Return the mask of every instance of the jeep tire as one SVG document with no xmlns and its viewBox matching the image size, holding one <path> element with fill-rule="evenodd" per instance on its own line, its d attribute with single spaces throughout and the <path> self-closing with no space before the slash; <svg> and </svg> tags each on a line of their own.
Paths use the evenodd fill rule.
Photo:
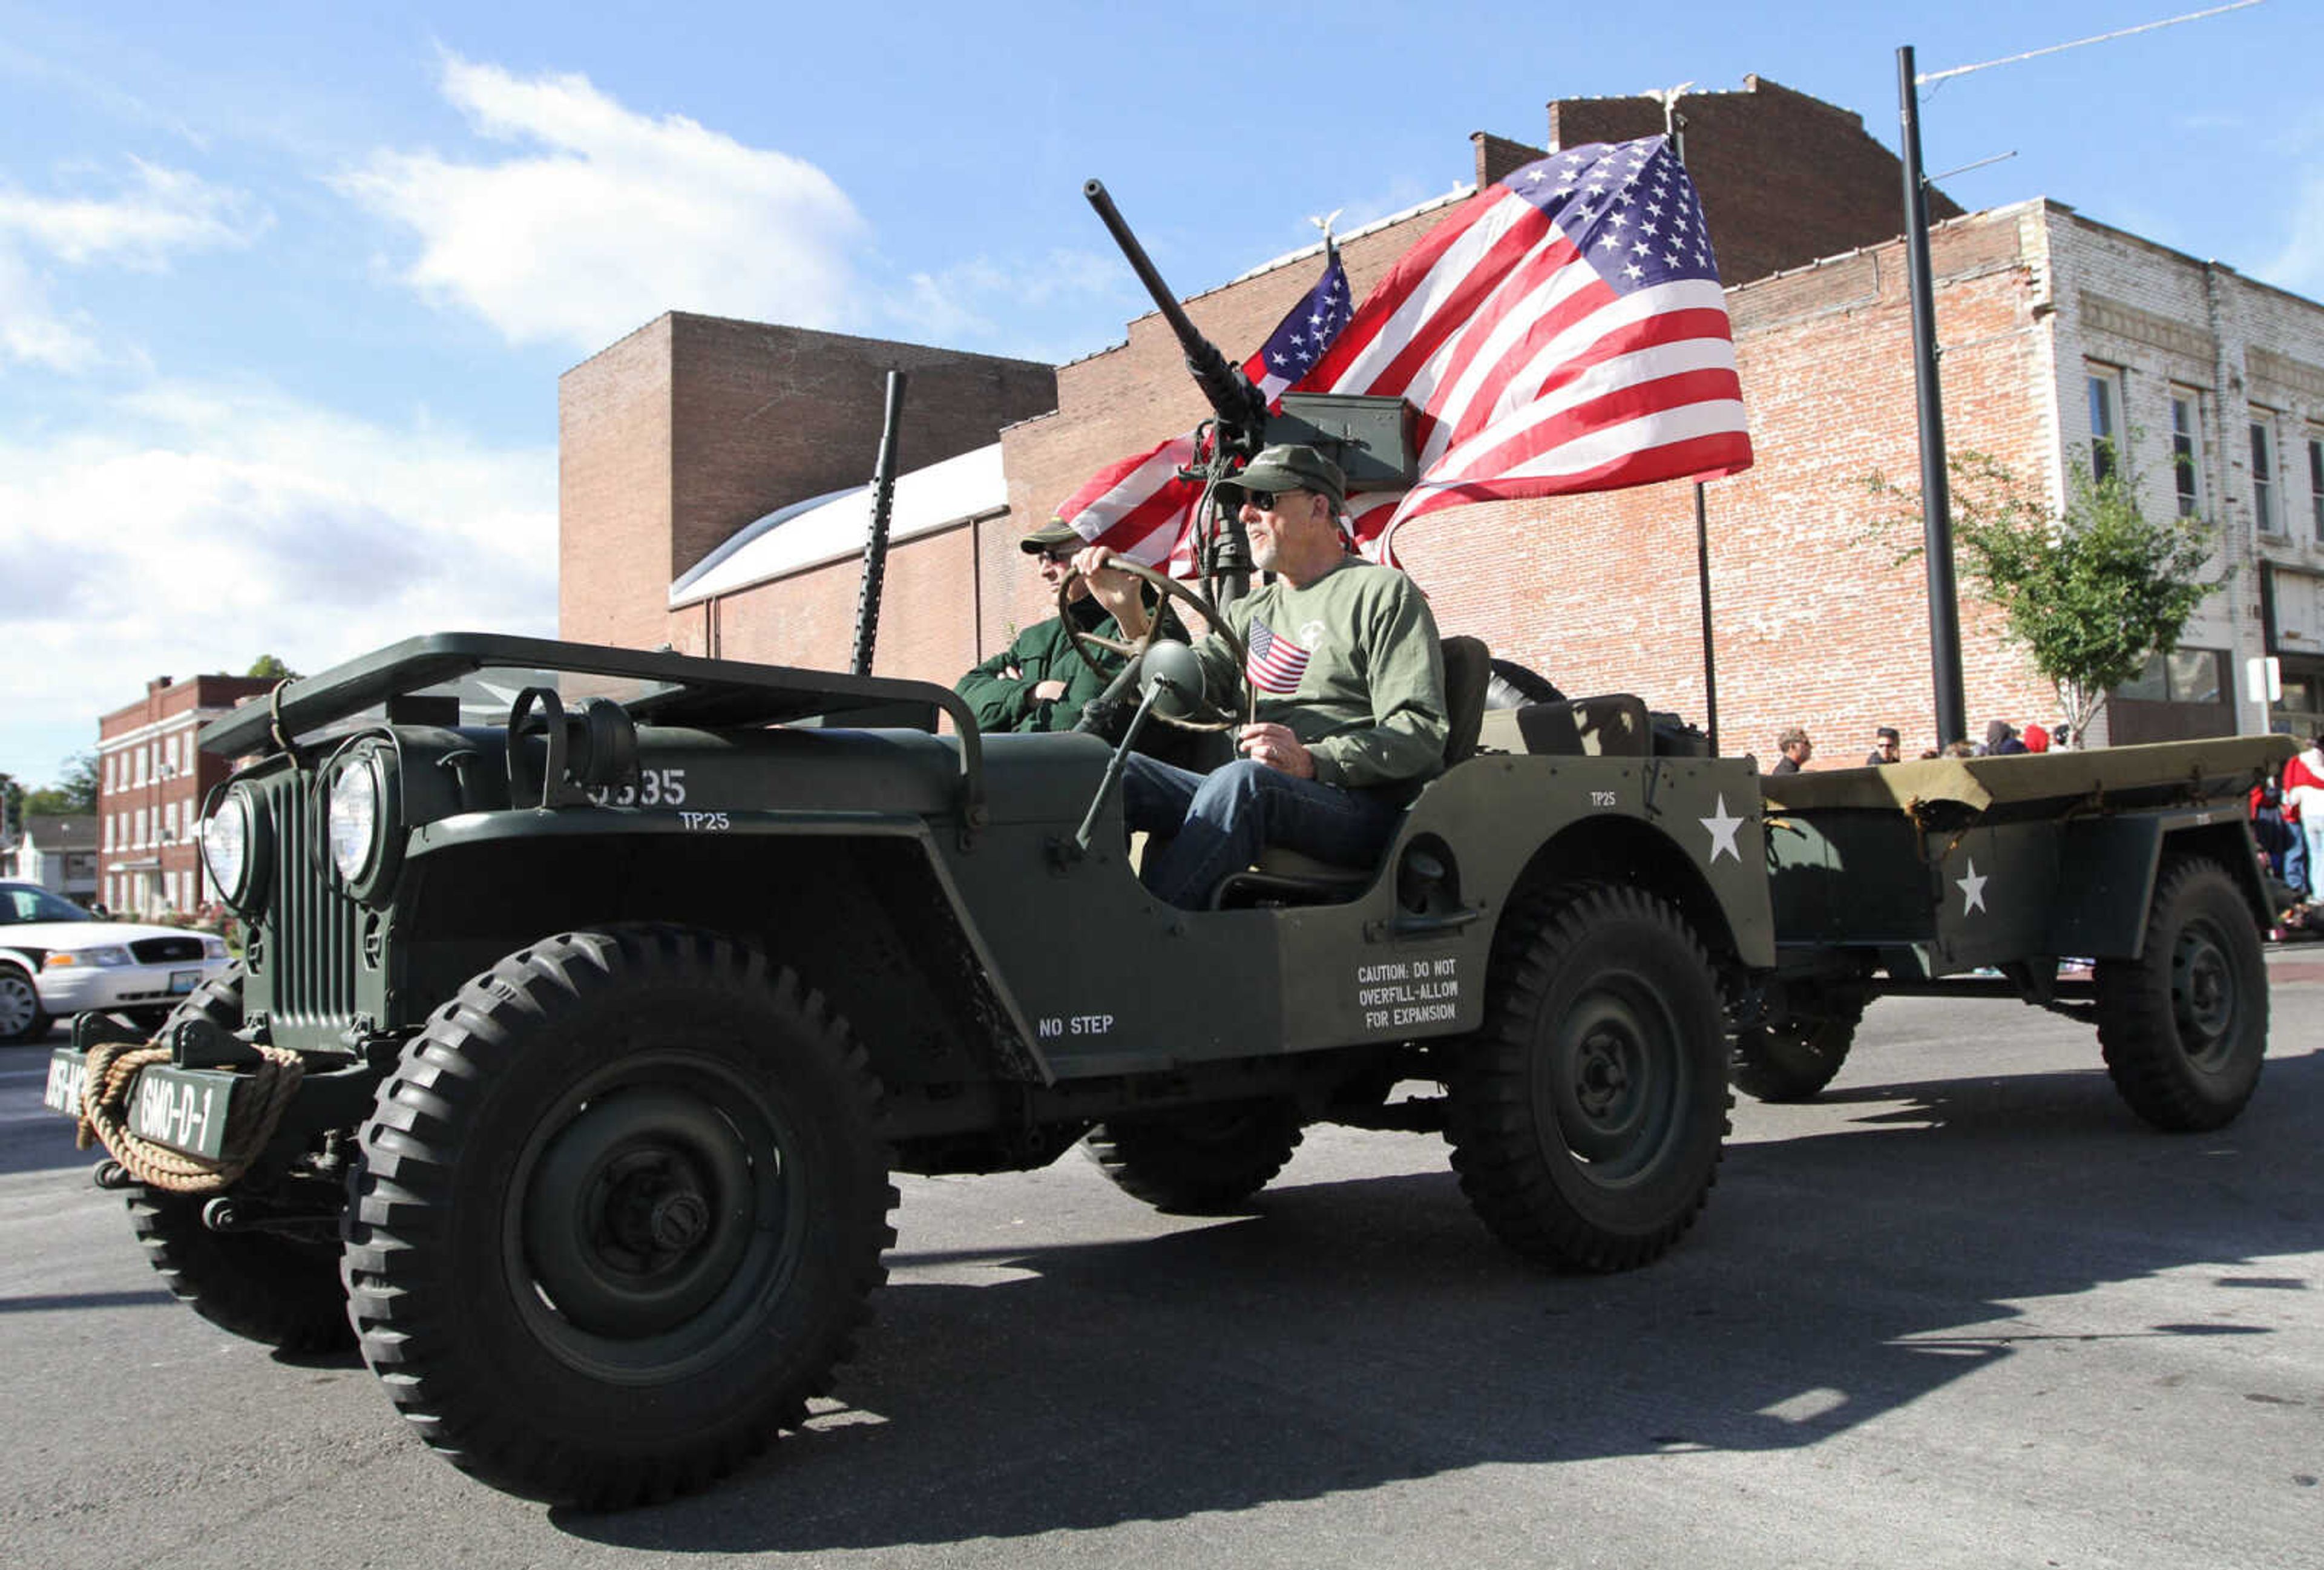
<svg viewBox="0 0 2324 1570">
<path fill-rule="evenodd" d="M 355 1336 L 340 1278 L 337 1246 L 270 1231 L 216 1232 L 205 1225 L 201 1215 L 210 1196 L 181 1194 L 134 1185 L 124 1195 L 134 1234 L 171 1294 L 206 1320 L 237 1336 L 290 1353 L 335 1352 L 354 1345 Z M 238 963 L 203 983 L 169 1014 L 169 1020 L 197 1016 L 230 1033 L 244 1025 L 244 970 Z"/>
<path fill-rule="evenodd" d="M 1638 888 L 1578 882 L 1523 898 L 1506 914 L 1496 937 L 1483 1022 L 1449 1083 L 1448 1135 L 1462 1187 L 1481 1221 L 1508 1246 L 1537 1260 L 1593 1270 L 1628 1270 L 1660 1256 L 1692 1225 L 1715 1178 L 1728 1122 L 1727 1041 L 1718 989 L 1702 947 L 1673 906 Z"/>
<path fill-rule="evenodd" d="M 634 926 L 563 935 L 516 952 L 464 986 L 405 1049 L 363 1131 L 346 1256 L 346 1282 L 365 1360 L 424 1438 L 466 1471 L 509 1492 L 598 1510 L 658 1501 L 707 1484 L 796 1425 L 851 1349 L 889 1242 L 887 1151 L 877 1131 L 879 1091 L 847 1028 L 794 973 L 718 936 L 688 928 Z"/>
<path fill-rule="evenodd" d="M 1296 1104 L 1283 1098 L 1264 1098 L 1170 1113 L 1111 1119 L 1089 1135 L 1088 1149 L 1106 1176 L 1123 1191 L 1167 1213 L 1204 1214 L 1236 1205 L 1259 1191 L 1280 1173 L 1303 1138 Z"/>
</svg>

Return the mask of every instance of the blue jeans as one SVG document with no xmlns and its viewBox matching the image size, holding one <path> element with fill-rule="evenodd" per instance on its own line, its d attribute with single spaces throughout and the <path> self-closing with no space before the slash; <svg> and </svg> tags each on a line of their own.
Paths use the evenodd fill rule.
<svg viewBox="0 0 2324 1570">
<path fill-rule="evenodd" d="M 1368 791 L 1305 780 L 1251 760 L 1240 759 L 1203 775 L 1133 753 L 1123 778 L 1125 816 L 1130 829 L 1176 836 L 1159 858 L 1148 858 L 1144 882 L 1153 893 L 1172 905 L 1192 909 L 1206 908 L 1213 890 L 1228 874 L 1251 864 L 1262 845 L 1280 845 L 1340 865 L 1360 865 L 1377 858 L 1395 832 L 1402 809 Z"/>
<path fill-rule="evenodd" d="M 2312 897 L 2319 881 L 2324 881 L 2324 814 L 2319 814 L 2314 819 L 2304 814 L 2299 827 L 2306 853 L 2304 871 L 2307 889 Z"/>
</svg>

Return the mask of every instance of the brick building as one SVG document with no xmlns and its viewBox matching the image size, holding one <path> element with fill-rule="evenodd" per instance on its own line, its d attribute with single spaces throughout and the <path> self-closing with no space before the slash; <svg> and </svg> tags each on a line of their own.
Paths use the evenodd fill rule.
<svg viewBox="0 0 2324 1570">
<path fill-rule="evenodd" d="M 899 466 L 921 468 L 991 443 L 1002 425 L 1055 407 L 1055 372 L 1047 365 L 797 328 L 673 312 L 658 319 L 567 373 L 559 381 L 559 627 L 566 639 L 699 653 L 719 648 L 715 601 L 696 601 L 690 614 L 673 614 L 669 589 L 719 547 L 770 513 L 840 490 L 860 490 L 874 470 L 889 368 L 906 373 L 906 404 L 899 438 Z M 844 636 L 835 654 L 817 645 L 823 663 L 844 662 Z"/>
<path fill-rule="evenodd" d="M 272 679 L 212 674 L 176 682 L 165 675 L 148 682 L 144 697 L 106 715 L 99 720 L 97 897 L 115 913 L 189 912 L 216 899 L 198 855 L 195 830 L 203 798 L 230 772 L 226 761 L 199 751 L 194 740 L 201 726 L 275 685 Z"/>
<path fill-rule="evenodd" d="M 1866 478 L 1917 479 L 1918 451 L 1896 161 L 1849 113 L 1754 77 L 1741 91 L 1683 99 L 1684 142 L 1725 277 L 1757 464 L 1706 489 L 1721 743 L 1766 756 L 1784 725 L 1805 723 L 1834 764 L 1855 761 L 1877 724 L 1899 725 L 1913 752 L 1934 735 L 1923 581 Z M 2190 505 L 2220 523 L 2222 585 L 2186 634 L 2188 648 L 2119 696 L 2112 721 L 2122 740 L 2260 725 L 2260 708 L 2236 697 L 2246 658 L 2280 654 L 2288 683 L 2276 724 L 2295 724 L 2324 703 L 2324 309 L 2038 200 L 1970 215 L 1939 198 L 1932 241 L 1948 441 L 1997 456 L 2061 497 L 2070 460 L 2096 439 L 2116 443 L 2146 478 L 2151 509 Z M 1471 633 L 1574 691 L 1629 690 L 1700 720 L 1706 711 L 1691 486 L 1667 484 L 1613 494 L 1448 510 L 1399 532 L 1397 547 L 1448 632 Z M 1166 326 L 1152 314 L 1130 324 L 1126 343 L 1056 369 L 1053 410 L 1019 415 L 999 434 L 998 479 L 936 487 L 891 557 L 879 670 L 946 680 L 1047 610 L 1014 541 L 1100 465 L 1185 429 L 1204 412 Z M 829 511 L 807 507 L 724 567 L 666 594 L 659 621 L 644 613 L 667 585 L 633 571 L 621 642 L 712 649 L 746 658 L 838 664 L 853 610 L 862 531 L 807 546 Z M 1989 718 L 2053 720 L 2056 697 L 2000 635 L 1997 617 L 1972 601 L 1962 605 L 1965 690 L 1973 734 Z M 1283 258 L 1185 302 L 1194 322 L 1232 356 L 1254 344 L 1314 280 L 1315 251 Z M 1552 146 L 1660 131 L 1661 106 L 1631 98 L 1560 101 L 1548 106 Z M 1449 198 L 1342 236 L 1342 252 L 1359 298 L 1449 206 Z M 589 636 L 612 593 L 602 577 L 567 580 L 567 635 Z M 1475 178 L 1492 180 L 1544 151 L 1480 133 L 1469 152 Z M 758 511 L 808 499 L 798 488 L 762 494 Z M 673 531 L 712 542 L 717 528 L 688 520 Z M 611 466 L 601 457 L 567 450 L 567 469 Z M 844 481 L 859 488 L 869 462 L 856 458 Z M 864 448 L 876 413 L 844 445 Z"/>
</svg>

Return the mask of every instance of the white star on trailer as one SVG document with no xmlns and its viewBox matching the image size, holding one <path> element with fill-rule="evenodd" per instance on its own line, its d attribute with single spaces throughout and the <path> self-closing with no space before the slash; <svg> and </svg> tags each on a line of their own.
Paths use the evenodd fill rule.
<svg viewBox="0 0 2324 1570">
<path fill-rule="evenodd" d="M 1963 916 L 1974 911 L 1987 910 L 1984 896 L 1984 888 L 1988 879 L 1976 872 L 1973 857 L 1968 860 L 1968 876 L 1955 881 L 1964 894 Z"/>
<path fill-rule="evenodd" d="M 1715 816 L 1697 820 L 1711 835 L 1711 847 L 1708 862 L 1714 864 L 1722 854 L 1741 861 L 1736 837 L 1738 827 L 1748 819 L 1728 815 L 1722 793 L 1716 799 Z"/>
</svg>

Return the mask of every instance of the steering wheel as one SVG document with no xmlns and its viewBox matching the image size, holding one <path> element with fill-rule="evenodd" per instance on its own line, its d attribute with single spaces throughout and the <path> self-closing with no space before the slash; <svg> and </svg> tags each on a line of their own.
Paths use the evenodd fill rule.
<svg viewBox="0 0 2324 1570">
<path fill-rule="evenodd" d="M 1092 651 L 1093 646 L 1124 657 L 1135 666 L 1164 636 L 1166 623 L 1162 611 L 1169 599 L 1176 597 L 1213 629 L 1233 658 L 1238 674 L 1248 665 L 1245 645 L 1208 597 L 1184 583 L 1145 565 L 1117 557 L 1109 564 L 1154 586 L 1162 596 L 1143 636 L 1136 640 L 1111 638 L 1082 629 L 1070 613 L 1072 586 L 1086 576 L 1076 570 L 1069 572 L 1060 582 L 1057 596 L 1058 616 L 1076 655 L 1101 679 L 1112 679 Z M 1240 715 L 1204 696 L 1191 701 L 1194 712 L 1182 716 L 1158 706 L 1152 712 L 1166 723 L 1187 731 L 1214 733 L 1250 724 L 1255 714 L 1255 697 L 1247 681 L 1237 680 L 1242 695 Z"/>
</svg>

